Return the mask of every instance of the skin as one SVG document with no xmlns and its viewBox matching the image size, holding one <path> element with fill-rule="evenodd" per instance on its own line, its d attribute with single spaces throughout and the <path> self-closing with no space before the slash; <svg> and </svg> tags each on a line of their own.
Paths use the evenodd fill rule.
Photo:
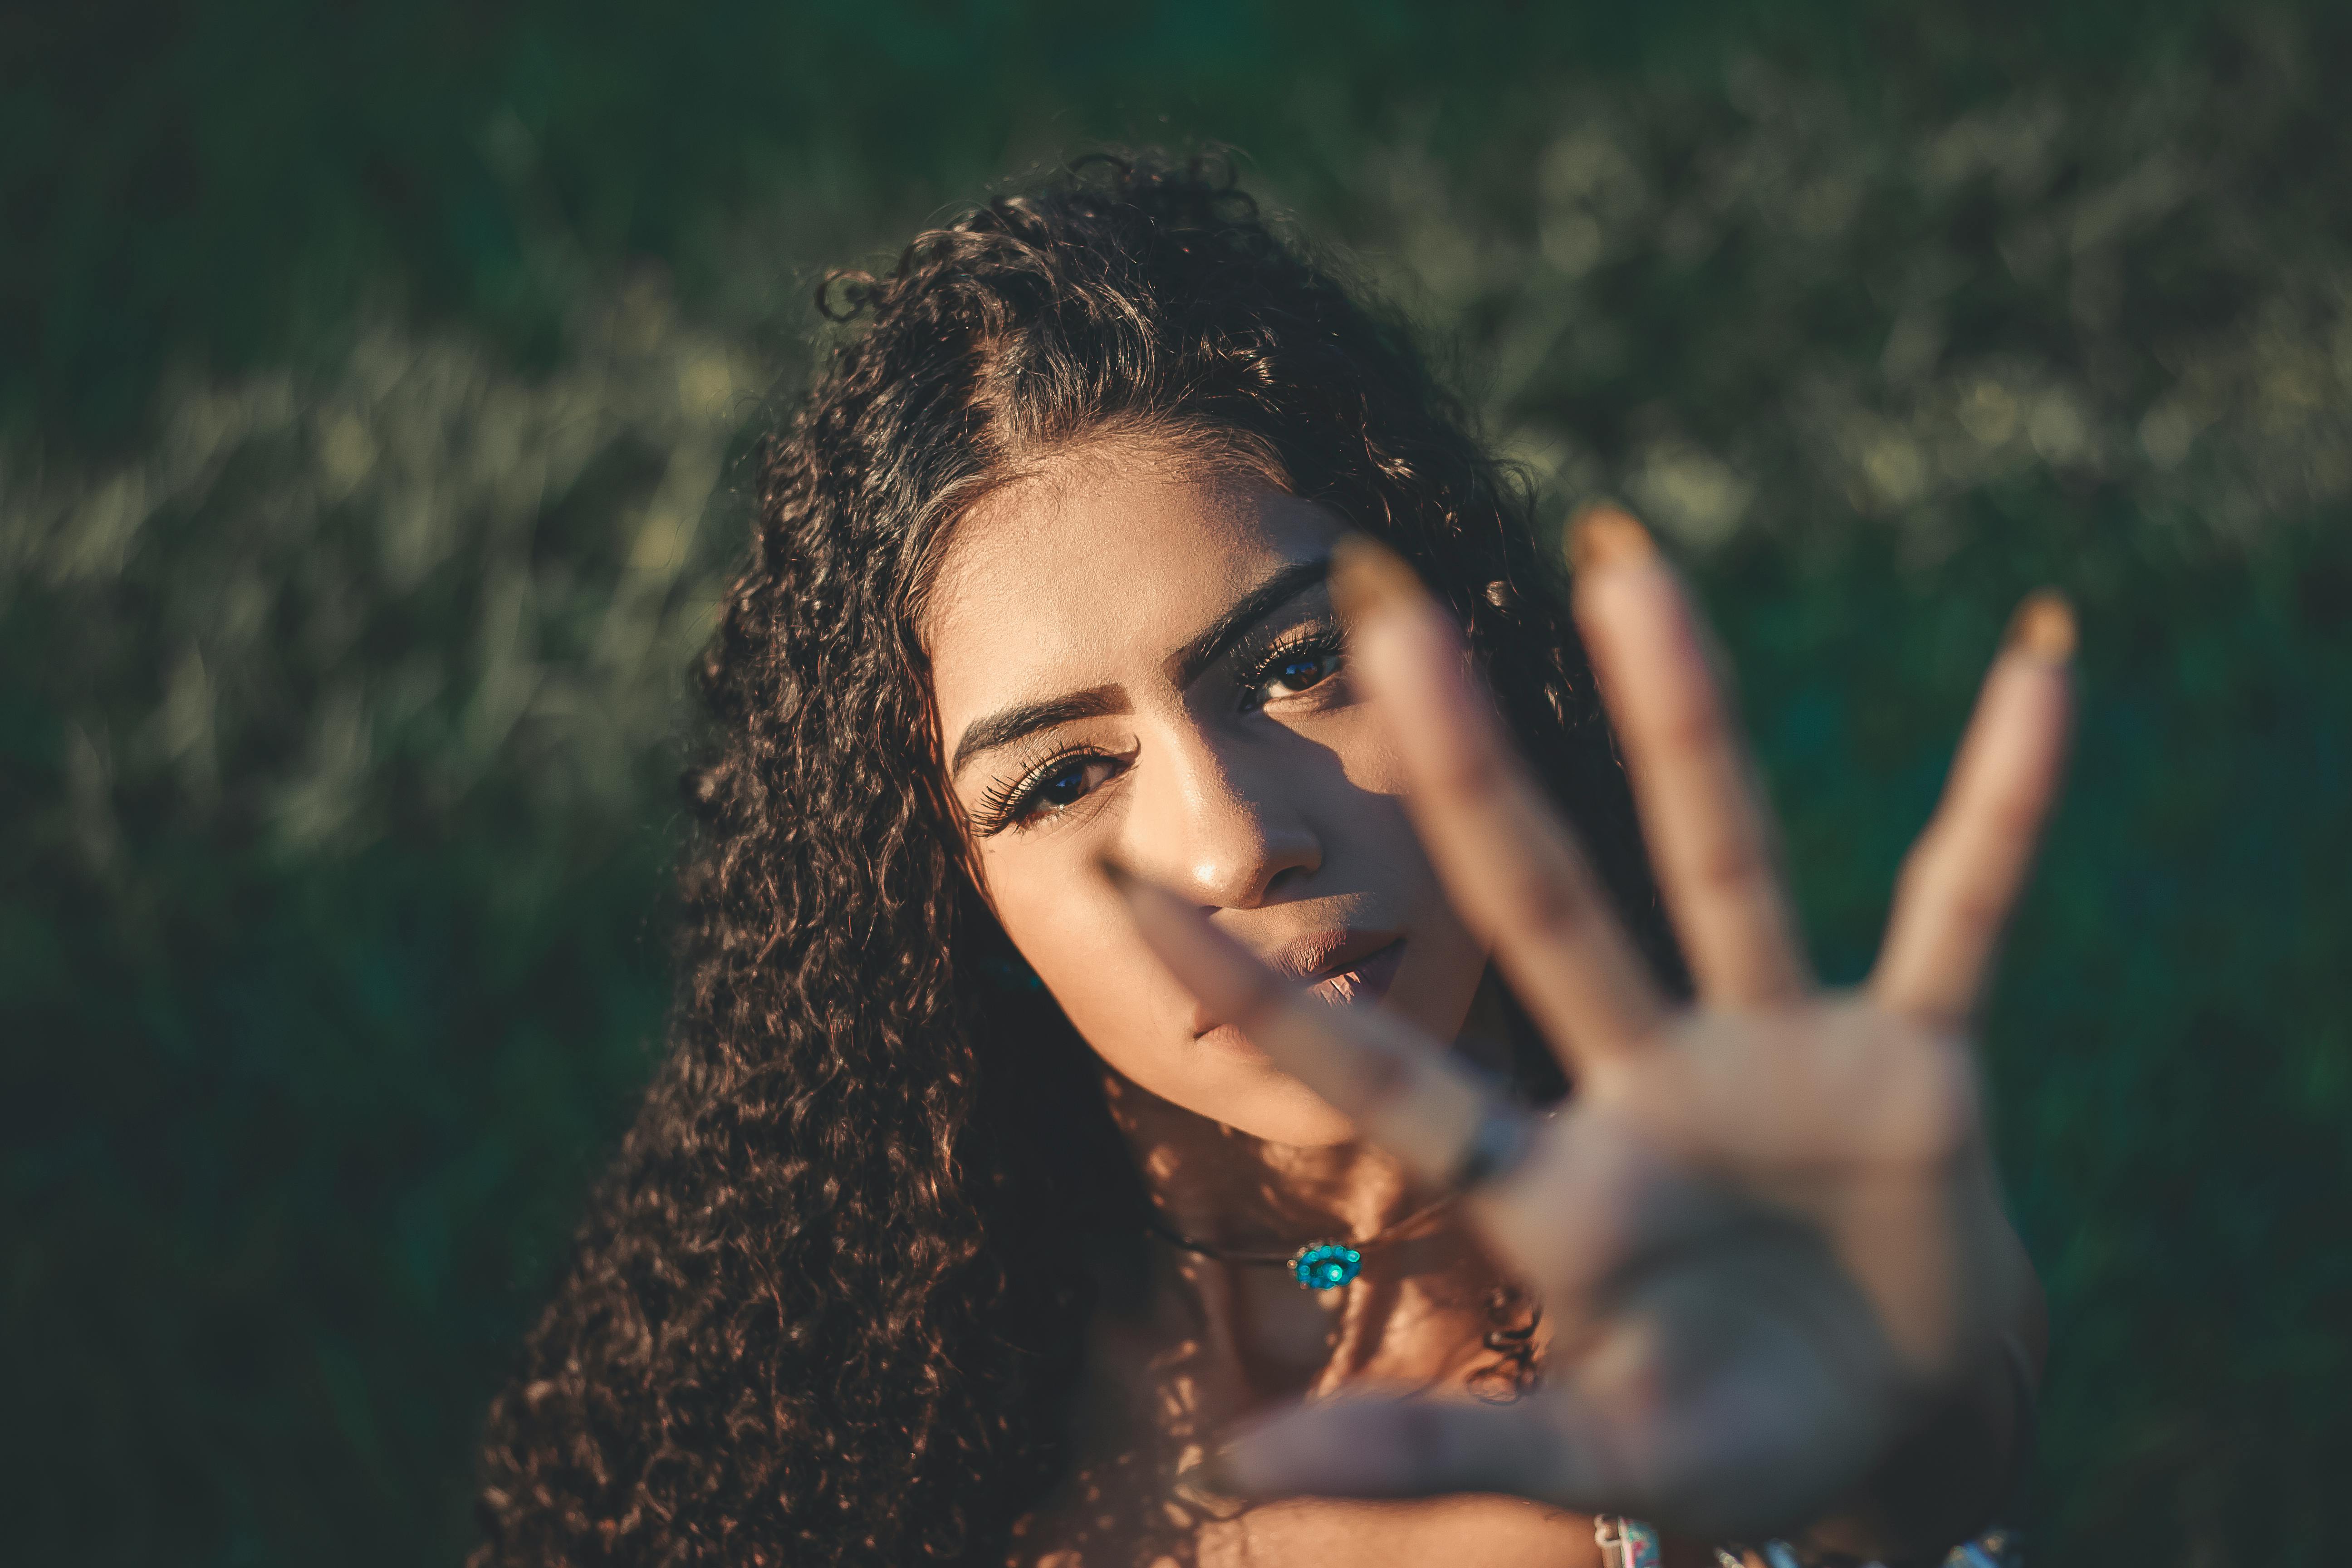
<svg viewBox="0 0 2352 1568">
<path fill-rule="evenodd" d="M 1388 1005 L 1438 1038 L 1460 1031 L 1486 964 L 1484 951 L 1452 909 L 1412 826 L 1399 745 L 1357 699 L 1343 669 L 1324 566 L 1344 531 L 1334 516 L 1242 471 L 1222 472 L 1135 442 L 1086 448 L 995 494 L 960 521 L 940 568 L 927 636 L 942 735 L 961 757 L 950 782 L 972 825 L 977 867 L 999 921 L 1086 1039 L 1130 1083 L 1261 1141 L 1315 1148 L 1354 1142 L 1355 1126 L 1232 1025 L 1202 1015 L 1193 995 L 1158 961 L 1095 864 L 1109 854 L 1211 913 L 1212 923 L 1278 968 L 1303 975 L 1368 943 L 1402 943 Z M 965 740 L 982 723 L 1035 703 L 1100 709 L 974 752 Z M 1270 585 L 1281 596 L 1259 616 L 1232 626 L 1234 606 Z M 1027 801 L 989 805 L 1043 765 L 1047 788 Z"/>
<path fill-rule="evenodd" d="M 1145 443 L 1116 442 L 1076 452 L 992 496 L 960 521 L 940 568 L 925 632 L 942 736 L 950 755 L 977 723 L 1023 705 L 1099 691 L 1099 711 L 966 757 L 950 782 L 973 824 L 974 862 L 1005 931 L 1110 1069 L 1105 1089 L 1161 1210 L 1180 1231 L 1237 1247 L 1288 1247 L 1309 1237 L 1374 1234 L 1428 1197 L 1401 1164 L 1234 1026 L 1212 1019 L 1154 953 L 1097 862 L 1108 853 L 1150 871 L 1247 949 L 1299 971 L 1351 932 L 1403 944 L 1384 1004 L 1438 1038 L 1454 1038 L 1477 1002 L 1486 958 L 1446 899 L 1404 807 L 1401 748 L 1358 699 L 1330 644 L 1339 626 L 1320 570 L 1345 531 L 1338 520 L 1247 471 Z M 1188 1548 L 1210 1564 L 1276 1549 L 1304 1561 L 1424 1563 L 1440 1542 L 1478 1542 L 1498 1564 L 1592 1562 L 1590 1522 L 1519 1501 L 1283 1503 L 1223 1519 L 1173 1480 L 1234 1420 L 1282 1398 L 1362 1383 L 1453 1387 L 1486 1363 L 1485 1296 L 1503 1277 L 1457 1215 L 1372 1258 L 1358 1287 L 1308 1296 L 1276 1268 L 1231 1266 L 1158 1247 L 1144 1310 L 1097 1324 L 1076 1477 L 1027 1535 L 1036 1557 L 1071 1567 Z M 1300 585 L 1204 664 L 1202 642 L 1253 590 L 1290 576 Z M 1045 763 L 1064 771 L 1022 821 L 1001 826 L 1003 795 Z"/>
<path fill-rule="evenodd" d="M 1663 887 L 1702 991 L 1697 1007 L 1670 1006 L 1612 920 L 1573 838 L 1519 767 L 1447 621 L 1394 559 L 1346 544 L 1338 520 L 1245 468 L 1177 447 L 1123 438 L 1069 449 L 985 498 L 950 535 L 923 626 L 951 789 L 970 818 L 975 872 L 1008 934 L 1104 1061 L 1109 1100 L 1161 1214 L 1181 1232 L 1240 1248 L 1377 1233 L 1444 1188 L 1493 1098 L 1464 1060 L 1497 969 L 1559 1051 L 1580 1091 L 1558 1118 L 1527 1128 L 1524 1161 L 1371 1254 L 1355 1284 L 1310 1297 L 1277 1273 L 1158 1247 L 1141 1301 L 1102 1310 L 1091 1332 L 1072 1478 L 1024 1531 L 1022 1557 L 1063 1567 L 1159 1560 L 1572 1564 L 1597 1561 L 1587 1510 L 1628 1510 L 1689 1531 L 1669 1560 L 1706 1561 L 1697 1541 L 1827 1522 L 1822 1536 L 1877 1549 L 1927 1526 L 1881 1506 L 1898 1436 L 1950 1431 L 1930 1476 L 2001 1465 L 2013 1411 L 2004 1334 L 2038 1364 L 2038 1296 L 1996 1199 L 1975 1101 L 1966 1026 L 2060 770 L 2067 688 L 2049 637 L 1997 663 L 1946 805 L 1908 868 L 1879 975 L 1850 995 L 1814 990 L 1771 861 L 1769 829 L 1681 591 L 1629 520 L 1588 529 L 1576 605 L 1624 745 Z M 1486 1293 L 1507 1279 L 1530 1282 L 1546 1306 L 1547 1381 L 1537 1395 L 1498 1407 L 1459 1397 L 1485 1352 Z M 1234 610 L 1278 579 L 1299 589 L 1237 628 Z M 1346 649 L 1320 569 L 1338 551 Z M 1055 720 L 1013 739 L 1007 714 Z"/>
</svg>

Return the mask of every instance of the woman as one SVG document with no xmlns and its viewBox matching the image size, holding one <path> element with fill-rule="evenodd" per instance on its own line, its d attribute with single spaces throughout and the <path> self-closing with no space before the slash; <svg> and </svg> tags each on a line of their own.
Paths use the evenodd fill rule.
<svg viewBox="0 0 2352 1568">
<path fill-rule="evenodd" d="M 1101 159 L 916 240 L 891 273 L 834 285 L 864 328 L 839 346 L 759 470 L 757 539 L 699 672 L 716 737 L 687 792 L 704 831 L 684 879 L 680 981 L 669 1053 L 488 1435 L 479 1563 L 1586 1563 L 1649 1547 L 1629 1513 L 1663 1527 L 1670 1563 L 1782 1535 L 1812 1557 L 1932 1562 L 1990 1518 L 2023 1456 L 2041 1334 L 2037 1289 L 1998 1205 L 1974 1098 L 1965 1026 L 2061 768 L 2072 622 L 2054 601 L 2030 605 L 1990 678 L 1945 804 L 1906 869 L 1881 966 L 1861 992 L 1817 992 L 1772 866 L 1768 826 L 1675 579 L 1622 514 L 1582 525 L 1571 628 L 1509 485 L 1405 342 L 1202 171 Z"/>
</svg>

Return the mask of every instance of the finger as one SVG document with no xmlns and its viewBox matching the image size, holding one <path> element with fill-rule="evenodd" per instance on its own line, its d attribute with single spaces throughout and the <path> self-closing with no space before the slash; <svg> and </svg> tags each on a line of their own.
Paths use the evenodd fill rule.
<svg viewBox="0 0 2352 1568">
<path fill-rule="evenodd" d="M 2073 718 L 2071 666 L 2076 634 L 2072 612 L 2061 597 L 2045 592 L 2028 597 L 2014 618 L 2006 646 L 1989 674 L 1937 812 L 1906 861 L 1871 990 L 1887 1007 L 1940 1023 L 1959 1024 L 1974 1011 L 1988 980 L 2000 935 L 2027 876 L 2042 829 L 2061 786 Z"/>
<path fill-rule="evenodd" d="M 1571 541 L 1576 558 L 1574 609 L 1601 680 L 1602 695 L 1621 741 L 1662 890 L 1702 994 L 1728 1005 L 1755 1005 L 1790 1000 L 1810 989 L 1811 976 L 1775 860 L 1770 820 L 1725 700 L 1709 668 L 1703 628 L 1680 586 L 1640 525 L 1621 511 L 1601 510 L 1580 521 Z"/>
<path fill-rule="evenodd" d="M 1854 1332 L 1822 1339 L 1819 1323 L 1780 1311 L 1726 1309 L 1723 1275 L 1686 1268 L 1667 1283 L 1656 1310 L 1628 1318 L 1534 1395 L 1503 1406 L 1423 1397 L 1360 1395 L 1290 1407 L 1237 1434 L 1192 1478 L 1202 1491 L 1242 1499 L 1307 1495 L 1398 1498 L 1459 1492 L 1509 1493 L 1577 1511 L 1633 1514 L 1704 1539 L 1754 1538 L 1812 1517 L 1850 1490 L 1890 1436 L 1883 1349 L 1871 1342 L 1865 1307 Z"/>
<path fill-rule="evenodd" d="M 1425 1180 L 1449 1184 L 1478 1145 L 1482 1128 L 1497 1100 L 1491 1089 L 1439 1044 L 1381 1008 L 1327 1004 L 1270 969 L 1203 918 L 1194 905 L 1107 860 L 1102 870 L 1125 896 L 1146 943 L 1213 1016 L 1237 1027 L 1280 1066 L 1350 1119 L 1367 1138 L 1396 1154 Z"/>
<path fill-rule="evenodd" d="M 1586 1511 L 1622 1500 L 1622 1488 L 1612 1484 L 1605 1444 L 1575 1418 L 1572 1396 L 1562 1390 L 1506 1405 L 1360 1394 L 1288 1409 L 1237 1436 L 1204 1465 L 1199 1480 L 1205 1489 L 1230 1497 L 1256 1499 L 1302 1495 L 1402 1499 L 1460 1492 L 1506 1493 Z"/>
<path fill-rule="evenodd" d="M 1489 696 L 1472 670 L 1459 630 L 1399 557 L 1370 541 L 1350 539 L 1335 552 L 1332 587 L 1349 621 L 1350 658 L 1358 679 L 1400 740 L 1410 811 L 1454 903 L 1572 1071 L 1647 1037 L 1660 1020 L 1664 1002 L 1573 835 L 1508 741 Z"/>
</svg>

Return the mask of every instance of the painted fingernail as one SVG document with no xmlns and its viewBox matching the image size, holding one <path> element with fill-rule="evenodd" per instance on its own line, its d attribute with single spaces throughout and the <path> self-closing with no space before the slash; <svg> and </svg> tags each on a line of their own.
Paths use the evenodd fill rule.
<svg viewBox="0 0 2352 1568">
<path fill-rule="evenodd" d="M 1566 542 L 1571 568 L 1579 573 L 1637 563 L 1650 559 L 1657 553 L 1650 533 L 1626 511 L 1613 504 L 1604 503 L 1587 508 L 1571 521 Z"/>
<path fill-rule="evenodd" d="M 1212 1450 L 1192 1464 L 1180 1468 L 1174 1479 L 1178 1486 L 1195 1492 L 1221 1498 L 1233 1498 L 1244 1495 L 1234 1473 L 1230 1448 L 1220 1447 Z"/>
<path fill-rule="evenodd" d="M 1175 1491 L 1195 1507 L 1215 1518 L 1231 1518 L 1247 1506 L 1247 1495 L 1234 1483 L 1225 1454 L 1220 1449 L 1178 1469 L 1172 1479 Z"/>
<path fill-rule="evenodd" d="M 1417 575 L 1402 557 L 1381 543 L 1361 534 L 1348 534 L 1334 546 L 1331 558 L 1330 591 L 1334 605 L 1345 619 L 1355 620 L 1405 603 L 1424 591 Z"/>
<path fill-rule="evenodd" d="M 2004 639 L 2004 650 L 2018 652 L 2053 666 L 2067 664 L 2074 655 L 2078 638 L 2076 620 L 2069 602 L 2055 590 L 2041 589 L 2028 595 L 2014 613 Z"/>
</svg>

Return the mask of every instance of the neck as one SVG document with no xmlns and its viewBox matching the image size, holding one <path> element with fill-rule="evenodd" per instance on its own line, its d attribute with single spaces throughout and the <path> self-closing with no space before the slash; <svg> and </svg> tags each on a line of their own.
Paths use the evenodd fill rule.
<svg viewBox="0 0 2352 1568">
<path fill-rule="evenodd" d="M 1183 1109 L 1106 1069 L 1107 1101 L 1161 1226 L 1216 1253 L 1284 1256 L 1309 1242 L 1383 1240 L 1366 1255 L 1359 1279 L 1336 1290 L 1307 1291 L 1283 1267 L 1197 1255 L 1154 1239 L 1147 1314 L 1162 1325 L 1196 1389 L 1221 1388 L 1235 1414 L 1265 1397 L 1333 1389 L 1359 1376 L 1422 1384 L 1487 1356 L 1480 1345 L 1490 1323 L 1487 1297 L 1505 1283 L 1457 1205 L 1443 1205 L 1423 1220 L 1413 1217 L 1437 1195 L 1417 1186 L 1395 1159 L 1365 1142 L 1302 1147 L 1268 1142 Z M 1475 1006 L 1464 1049 L 1475 1059 L 1481 1030 L 1500 1041 L 1500 1018 L 1486 1021 Z"/>
<path fill-rule="evenodd" d="M 1213 1254 L 1283 1256 L 1314 1240 L 1369 1239 L 1411 1212 L 1415 1195 L 1402 1168 L 1390 1157 L 1362 1142 L 1310 1148 L 1269 1142 L 1187 1110 L 1114 1075 L 1107 1075 L 1107 1095 L 1160 1226 L 1213 1252 L 1202 1257 L 1155 1237 L 1150 1243 L 1153 1312 L 1186 1349 L 1187 1378 L 1195 1388 L 1220 1388 L 1237 1411 L 1267 1397 L 1298 1394 L 1343 1374 L 1386 1335 L 1388 1311 L 1374 1310 L 1355 1288 L 1308 1293 L 1278 1264 Z"/>
<path fill-rule="evenodd" d="M 1426 1205 L 1433 1194 L 1416 1189 L 1394 1157 L 1360 1142 L 1324 1146 L 1286 1145 L 1265 1141 L 1183 1109 L 1106 1069 L 1107 1100 L 1161 1222 L 1185 1237 L 1219 1250 L 1244 1252 L 1289 1251 L 1310 1240 L 1368 1240 Z M 1497 984 L 1490 973 L 1475 996 L 1458 1049 L 1476 1065 L 1498 1076 L 1508 1068 L 1508 1027 Z"/>
<path fill-rule="evenodd" d="M 1480 1357 L 1494 1310 L 1489 1298 L 1506 1284 L 1457 1205 L 1433 1204 L 1393 1159 L 1362 1143 L 1306 1148 L 1268 1142 L 1190 1112 L 1112 1076 L 1108 1097 L 1161 1225 L 1207 1251 L 1205 1256 L 1159 1239 L 1150 1244 L 1150 1312 L 1182 1349 L 1176 1361 L 1192 1390 L 1222 1389 L 1234 1415 L 1266 1398 L 1330 1392 L 1360 1376 L 1418 1384 L 1449 1376 Z M 1306 1243 L 1328 1240 L 1370 1243 L 1354 1282 L 1324 1291 L 1305 1289 L 1281 1260 Z"/>
<path fill-rule="evenodd" d="M 1365 1240 L 1393 1225 L 1424 1202 L 1394 1158 L 1360 1142 L 1317 1148 L 1268 1142 L 1181 1108 L 1115 1077 L 1107 1084 L 1113 1114 L 1162 1225 L 1216 1250 L 1249 1253 L 1286 1252 L 1307 1242 L 1328 1239 Z"/>
</svg>

